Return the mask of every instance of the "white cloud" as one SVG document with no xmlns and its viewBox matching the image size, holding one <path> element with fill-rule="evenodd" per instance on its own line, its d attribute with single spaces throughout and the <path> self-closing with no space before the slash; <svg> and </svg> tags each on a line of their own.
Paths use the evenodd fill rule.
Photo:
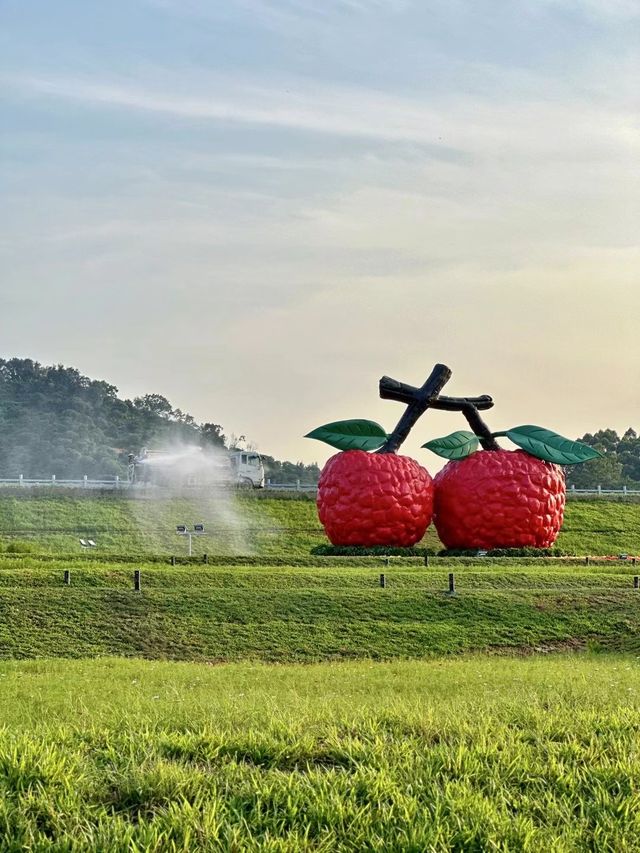
<svg viewBox="0 0 640 853">
<path fill-rule="evenodd" d="M 615 56 L 611 45 L 634 16 L 631 4 L 588 0 L 522 0 L 523 26 L 507 14 L 500 22 L 515 39 L 512 52 L 495 49 L 490 21 L 476 40 L 468 21 L 482 17 L 483 4 L 458 0 L 405 4 L 415 16 L 388 21 L 404 4 L 378 0 L 228 0 L 153 0 L 178 15 L 233 15 L 233 31 L 249 54 L 254 25 L 280 27 L 289 41 L 258 32 L 265 53 L 228 64 L 226 73 L 213 73 L 214 61 L 195 63 L 178 38 L 168 46 L 163 68 L 146 66 L 121 47 L 65 77 L 41 69 L 61 66 L 53 52 L 30 75 L 7 80 L 20 103 L 17 127 L 25 114 L 38 118 L 12 137 L 4 242 L 12 249 L 5 288 L 17 295 L 1 314 L 5 350 L 34 347 L 41 358 L 70 361 L 116 381 L 135 373 L 137 394 L 156 387 L 199 416 L 251 433 L 265 451 L 314 458 L 320 445 L 293 439 L 319 422 L 353 414 L 393 422 L 394 406 L 377 402 L 375 381 L 383 371 L 416 382 L 435 360 L 450 361 L 460 393 L 490 392 L 499 398 L 495 427 L 535 419 L 570 434 L 628 419 L 636 404 L 640 362 L 633 346 L 638 314 L 637 251 L 639 131 L 635 114 L 637 63 L 623 37 Z M 432 68 L 442 63 L 443 76 L 433 81 L 423 69 L 423 34 L 412 25 L 436 7 L 446 46 L 435 37 L 427 44 Z M 589 41 L 582 49 L 572 41 L 571 21 L 587 13 L 616 26 L 588 26 Z M 542 48 L 517 56 L 534 6 Z M 564 4 L 560 38 L 545 52 L 550 7 Z M 264 387 L 293 411 L 290 419 L 256 404 Z M 594 414 L 592 388 L 604 386 L 610 375 L 618 377 Z M 339 34 L 313 56 L 318 26 Z M 208 39 L 210 22 L 180 20 L 183 35 L 196 25 Z M 374 67 L 380 44 L 388 49 L 386 70 Z M 413 57 L 395 50 L 411 42 Z M 328 62 L 329 48 L 346 62 Z"/>
<path fill-rule="evenodd" d="M 244 83 L 218 77 L 210 81 L 207 93 L 193 94 L 190 86 L 185 85 L 185 91 L 168 88 L 164 90 L 82 79 L 35 78 L 8 78 L 7 83 L 29 93 L 74 101 L 94 107 L 114 108 L 168 115 L 174 118 L 253 125 L 330 135 L 439 146 L 483 156 L 501 156 L 506 155 L 552 157 L 559 153 L 572 160 L 586 156 L 598 159 L 631 150 L 640 140 L 640 130 L 627 111 L 617 111 L 613 106 L 595 105 L 588 100 L 567 103 L 543 98 L 500 100 L 463 96 L 441 99 L 416 96 L 408 98 L 366 88 L 313 85 L 307 80 L 289 79 L 270 87 L 251 81 Z"/>
</svg>

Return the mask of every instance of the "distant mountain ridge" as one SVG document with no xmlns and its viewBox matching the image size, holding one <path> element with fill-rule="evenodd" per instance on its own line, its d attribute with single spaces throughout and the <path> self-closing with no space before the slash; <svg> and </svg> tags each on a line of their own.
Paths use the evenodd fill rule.
<svg viewBox="0 0 640 853">
<path fill-rule="evenodd" d="M 0 359 L 0 477 L 43 477 L 74 478 L 125 475 L 127 454 L 149 445 L 159 446 L 178 442 L 190 444 L 226 446 L 227 442 L 221 425 L 209 422 L 200 424 L 190 415 L 175 408 L 161 394 L 149 394 L 129 400 L 118 398 L 118 388 L 104 381 L 89 379 L 76 369 L 59 365 L 43 365 L 30 359 Z M 290 482 L 299 479 L 315 483 L 319 474 L 318 466 L 279 461 L 265 455 L 267 475 L 281 482 Z"/>
</svg>

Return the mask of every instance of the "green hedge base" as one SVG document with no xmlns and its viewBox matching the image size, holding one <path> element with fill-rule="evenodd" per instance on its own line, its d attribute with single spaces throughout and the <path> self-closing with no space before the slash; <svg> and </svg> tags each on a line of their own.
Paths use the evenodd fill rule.
<svg viewBox="0 0 640 853">
<path fill-rule="evenodd" d="M 543 549 L 531 548 L 498 548 L 485 551 L 458 549 L 447 549 L 437 550 L 432 548 L 418 547 L 410 547 L 406 548 L 378 546 L 373 547 L 357 546 L 336 546 L 328 544 L 322 544 L 311 549 L 311 554 L 318 556 L 365 557 L 376 556 L 383 557 L 390 556 L 423 558 L 432 556 L 449 557 L 504 557 L 509 558 L 520 557 L 553 558 L 575 556 L 574 553 L 559 548 Z"/>
</svg>

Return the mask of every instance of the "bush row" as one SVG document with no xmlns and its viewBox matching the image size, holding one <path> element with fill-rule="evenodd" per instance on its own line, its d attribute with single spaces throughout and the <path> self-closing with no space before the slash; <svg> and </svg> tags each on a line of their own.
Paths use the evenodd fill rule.
<svg viewBox="0 0 640 853">
<path fill-rule="evenodd" d="M 526 548 L 497 548 L 482 552 L 475 549 L 471 550 L 459 549 L 447 549 L 437 550 L 432 548 L 418 547 L 411 547 L 407 548 L 378 546 L 374 547 L 350 546 L 335 546 L 327 544 L 322 544 L 311 549 L 311 553 L 318 556 L 383 556 L 395 556 L 423 558 L 429 556 L 458 557 L 477 557 L 480 553 L 485 553 L 489 557 L 562 557 L 575 556 L 575 552 L 568 551 L 560 548 L 540 549 L 530 547 Z"/>
</svg>

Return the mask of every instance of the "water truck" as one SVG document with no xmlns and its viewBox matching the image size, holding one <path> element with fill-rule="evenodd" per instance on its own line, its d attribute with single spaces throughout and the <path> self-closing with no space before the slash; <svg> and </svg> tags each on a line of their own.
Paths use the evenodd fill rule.
<svg viewBox="0 0 640 853">
<path fill-rule="evenodd" d="M 144 448 L 137 454 L 130 453 L 128 459 L 128 479 L 131 484 L 138 484 L 162 486 L 174 486 L 213 487 L 220 486 L 250 489 L 265 488 L 265 472 L 261 456 L 256 451 L 216 449 L 215 451 L 205 450 L 195 445 L 176 449 L 150 449 Z"/>
</svg>

